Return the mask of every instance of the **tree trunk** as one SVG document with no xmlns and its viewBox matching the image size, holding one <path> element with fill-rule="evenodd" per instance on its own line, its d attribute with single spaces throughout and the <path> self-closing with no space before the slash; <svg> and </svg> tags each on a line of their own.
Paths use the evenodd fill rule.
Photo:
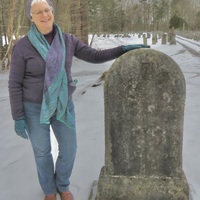
<svg viewBox="0 0 200 200">
<path fill-rule="evenodd" d="M 80 38 L 84 43 L 88 45 L 88 26 L 89 28 L 88 21 L 88 0 L 81 0 L 80 4 L 80 8 L 81 22 L 81 38 Z"/>
<path fill-rule="evenodd" d="M 10 0 L 10 4 L 8 5 L 10 5 L 9 12 L 10 13 L 7 26 L 7 30 L 6 32 L 9 40 L 10 40 L 13 34 L 13 29 L 15 14 L 15 10 L 16 0 Z"/>
<path fill-rule="evenodd" d="M 80 1 L 78 0 L 71 0 L 70 8 L 70 12 L 71 26 L 71 33 L 75 35 L 75 36 L 80 38 L 81 36 L 81 30 L 80 32 L 81 22 L 80 7 Z"/>
</svg>

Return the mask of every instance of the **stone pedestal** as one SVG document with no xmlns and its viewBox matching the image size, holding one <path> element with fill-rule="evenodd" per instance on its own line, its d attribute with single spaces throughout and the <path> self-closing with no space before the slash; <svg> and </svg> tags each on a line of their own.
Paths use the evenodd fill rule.
<svg viewBox="0 0 200 200">
<path fill-rule="evenodd" d="M 152 177 L 132 176 L 119 176 L 109 175 L 102 169 L 99 180 L 98 187 L 98 192 L 100 192 L 95 200 L 189 200 L 188 195 L 189 193 L 185 177 L 179 178 L 162 177 L 150 176 Z"/>
<path fill-rule="evenodd" d="M 105 160 L 105 166 L 102 168 L 99 179 L 96 200 L 189 200 L 189 190 L 187 182 L 182 169 L 182 148 L 183 122 L 185 99 L 185 81 L 182 72 L 177 64 L 168 56 L 160 52 L 150 49 L 140 49 L 126 53 L 116 60 L 111 67 L 106 77 L 105 84 L 105 141 L 106 145 Z"/>
</svg>

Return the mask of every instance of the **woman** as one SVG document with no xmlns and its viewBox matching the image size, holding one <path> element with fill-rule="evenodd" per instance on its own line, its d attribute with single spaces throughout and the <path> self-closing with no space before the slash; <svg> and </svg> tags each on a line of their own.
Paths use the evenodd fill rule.
<svg viewBox="0 0 200 200">
<path fill-rule="evenodd" d="M 15 132 L 20 136 L 26 139 L 30 138 L 34 153 L 37 169 L 40 184 L 45 196 L 45 200 L 56 200 L 56 192 L 60 194 L 62 200 L 73 200 L 73 195 L 69 190 L 70 178 L 75 158 L 77 145 L 76 140 L 76 135 L 75 116 L 72 95 L 76 87 L 71 75 L 71 68 L 73 56 L 88 62 L 95 63 L 102 63 L 116 58 L 130 50 L 138 48 L 149 47 L 144 45 L 134 45 L 122 46 L 102 51 L 98 51 L 86 45 L 72 35 L 66 33 L 62 33 L 59 27 L 54 22 L 53 5 L 51 0 L 28 0 L 26 8 L 27 14 L 32 23 L 30 30 L 28 35 L 19 40 L 13 49 L 9 79 L 9 91 L 12 115 L 15 122 Z M 50 132 L 50 125 L 58 142 L 59 150 L 59 154 L 56 162 L 55 169 L 51 153 Z"/>
</svg>

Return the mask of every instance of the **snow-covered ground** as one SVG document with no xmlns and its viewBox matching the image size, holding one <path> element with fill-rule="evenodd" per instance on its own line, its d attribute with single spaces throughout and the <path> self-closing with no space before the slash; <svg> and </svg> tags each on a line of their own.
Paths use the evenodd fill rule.
<svg viewBox="0 0 200 200">
<path fill-rule="evenodd" d="M 103 84 L 97 87 L 90 87 L 100 76 L 104 71 L 108 69 L 114 61 L 109 62 L 102 64 L 91 64 L 75 59 L 72 71 L 74 79 L 78 79 L 78 87 L 74 95 L 75 106 L 77 121 L 77 129 L 78 149 L 77 156 L 71 180 L 71 190 L 74 194 L 75 200 L 88 200 L 92 185 L 94 180 L 98 180 L 99 173 L 101 168 L 104 164 L 104 111 Z M 0 129 L 1 127 L 0 139 L 0 200 L 43 200 L 43 195 L 38 183 L 36 169 L 32 151 L 30 141 L 24 140 L 18 137 L 15 133 L 13 127 L 13 121 L 10 113 L 9 100 L 7 88 L 8 72 L 0 73 L 0 105 L 1 109 L 0 114 Z M 187 45 L 197 53 L 193 55 L 181 45 L 162 45 L 160 39 L 157 44 L 151 46 L 151 48 L 164 52 L 175 60 L 181 68 L 184 74 L 186 81 L 186 91 L 187 89 L 186 99 L 184 131 L 183 150 L 183 168 L 189 183 L 191 194 L 191 200 L 200 200 L 200 156 L 198 156 L 200 151 L 200 138 L 199 134 L 200 126 L 200 92 L 199 88 L 200 84 L 200 57 L 198 57 L 199 47 L 189 43 L 179 38 L 176 40 Z M 103 49 L 128 44 L 143 43 L 142 39 L 132 35 L 130 38 L 117 38 L 113 36 L 108 38 L 100 37 L 95 37 L 93 44 L 93 48 Z M 52 151 L 54 158 L 57 154 L 57 143 L 52 133 Z M 151 44 L 151 39 L 148 39 L 148 44 Z"/>
</svg>

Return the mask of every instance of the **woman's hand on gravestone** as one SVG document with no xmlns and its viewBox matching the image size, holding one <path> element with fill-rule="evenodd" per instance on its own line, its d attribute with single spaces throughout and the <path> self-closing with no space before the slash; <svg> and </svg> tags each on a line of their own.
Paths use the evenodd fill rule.
<svg viewBox="0 0 200 200">
<path fill-rule="evenodd" d="M 122 46 L 123 51 L 126 52 L 137 49 L 144 48 L 150 48 L 150 46 L 149 45 L 141 44 L 135 44 L 133 45 L 126 45 Z"/>
</svg>

